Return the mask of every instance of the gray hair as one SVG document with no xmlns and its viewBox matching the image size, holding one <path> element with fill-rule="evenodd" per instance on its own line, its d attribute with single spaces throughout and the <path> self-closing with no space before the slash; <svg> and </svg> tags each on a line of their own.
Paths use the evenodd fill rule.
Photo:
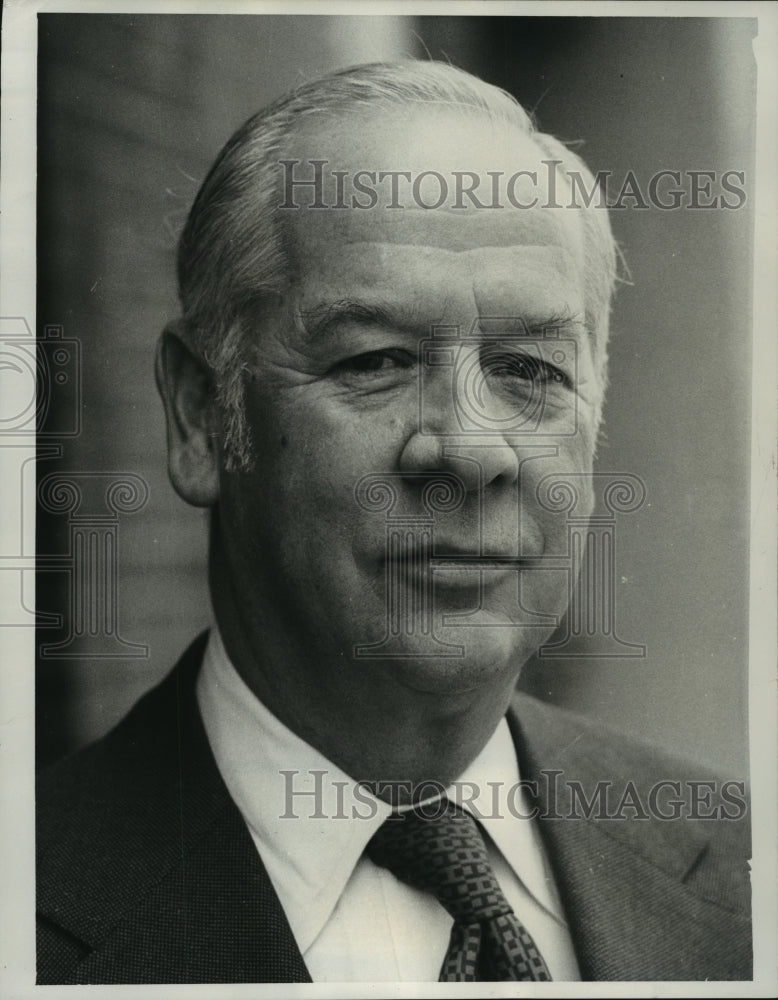
<svg viewBox="0 0 778 1000">
<path fill-rule="evenodd" d="M 470 112 L 515 126 L 523 134 L 530 135 L 541 151 L 593 184 L 595 180 L 584 163 L 558 140 L 537 130 L 533 119 L 510 94 L 448 64 L 435 61 L 408 61 L 368 64 L 340 71 L 300 86 L 248 120 L 225 145 L 200 188 L 179 241 L 177 263 L 179 294 L 183 315 L 177 326 L 189 344 L 213 368 L 219 404 L 225 419 L 224 449 L 227 469 L 250 465 L 251 443 L 244 409 L 244 389 L 247 366 L 246 317 L 250 306 L 269 293 L 281 291 L 288 277 L 290 264 L 278 211 L 281 200 L 279 161 L 284 155 L 284 146 L 297 126 L 351 110 L 414 105 L 446 106 L 458 112 Z M 594 335 L 600 375 L 600 409 L 605 386 L 610 303 L 616 279 L 617 255 L 606 212 L 593 206 L 582 209 L 586 255 L 585 288 L 587 324 Z"/>
</svg>

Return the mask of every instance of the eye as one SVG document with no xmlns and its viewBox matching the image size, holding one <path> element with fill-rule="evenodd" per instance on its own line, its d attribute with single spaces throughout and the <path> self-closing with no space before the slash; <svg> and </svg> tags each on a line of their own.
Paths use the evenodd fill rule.
<svg viewBox="0 0 778 1000">
<path fill-rule="evenodd" d="M 351 357 L 339 363 L 338 369 L 348 374 L 363 375 L 379 375 L 409 368 L 414 364 L 414 356 L 405 351 L 397 349 L 387 349 L 367 352 Z"/>
<path fill-rule="evenodd" d="M 514 379 L 529 383 L 569 385 L 569 379 L 561 370 L 543 360 L 528 354 L 490 349 L 481 355 L 481 370 L 485 378 Z"/>
</svg>

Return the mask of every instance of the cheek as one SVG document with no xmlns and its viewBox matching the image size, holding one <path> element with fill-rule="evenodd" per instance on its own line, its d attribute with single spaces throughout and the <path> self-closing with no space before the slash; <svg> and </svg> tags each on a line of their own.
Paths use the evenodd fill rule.
<svg viewBox="0 0 778 1000">
<path fill-rule="evenodd" d="M 326 531 L 343 531 L 360 516 L 355 491 L 358 482 L 367 474 L 395 470 L 408 429 L 409 414 L 415 417 L 415 408 L 398 399 L 396 406 L 361 412 L 337 399 L 327 399 L 297 391 L 271 400 L 254 399 L 249 412 L 254 454 L 253 490 L 263 492 L 258 504 L 277 526 L 286 525 L 293 537 L 319 536 Z"/>
<path fill-rule="evenodd" d="M 383 471 L 395 468 L 408 429 L 409 415 L 416 416 L 413 408 L 390 408 L 362 411 L 335 401 L 325 401 L 317 405 L 289 407 L 270 417 L 274 442 L 265 433 L 259 447 L 268 444 L 275 460 L 283 468 L 294 469 L 329 480 L 340 481 L 352 470 L 357 477 L 368 471 Z"/>
</svg>

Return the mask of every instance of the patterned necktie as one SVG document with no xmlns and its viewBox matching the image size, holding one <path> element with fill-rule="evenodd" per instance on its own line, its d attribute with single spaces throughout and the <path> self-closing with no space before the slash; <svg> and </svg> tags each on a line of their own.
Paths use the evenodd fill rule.
<svg viewBox="0 0 778 1000">
<path fill-rule="evenodd" d="M 551 981 L 549 971 L 533 940 L 514 913 L 501 890 L 489 862 L 485 845 L 474 819 L 450 801 L 438 803 L 437 815 L 429 819 L 414 810 L 389 817 L 367 846 L 367 854 L 374 863 L 389 870 L 400 880 L 420 890 L 432 893 L 454 919 L 449 946 L 438 981 Z"/>
</svg>

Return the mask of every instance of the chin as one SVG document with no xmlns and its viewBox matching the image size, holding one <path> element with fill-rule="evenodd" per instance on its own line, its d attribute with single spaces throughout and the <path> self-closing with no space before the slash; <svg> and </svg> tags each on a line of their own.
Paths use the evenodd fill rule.
<svg viewBox="0 0 778 1000">
<path fill-rule="evenodd" d="M 354 661 L 372 662 L 404 687 L 419 693 L 446 694 L 487 692 L 513 687 L 518 679 L 521 669 L 536 647 L 534 641 L 531 647 L 525 642 L 517 642 L 516 629 L 489 626 L 476 628 L 442 627 L 420 641 L 418 637 L 404 636 L 389 644 L 380 644 L 372 649 L 356 648 Z"/>
</svg>

